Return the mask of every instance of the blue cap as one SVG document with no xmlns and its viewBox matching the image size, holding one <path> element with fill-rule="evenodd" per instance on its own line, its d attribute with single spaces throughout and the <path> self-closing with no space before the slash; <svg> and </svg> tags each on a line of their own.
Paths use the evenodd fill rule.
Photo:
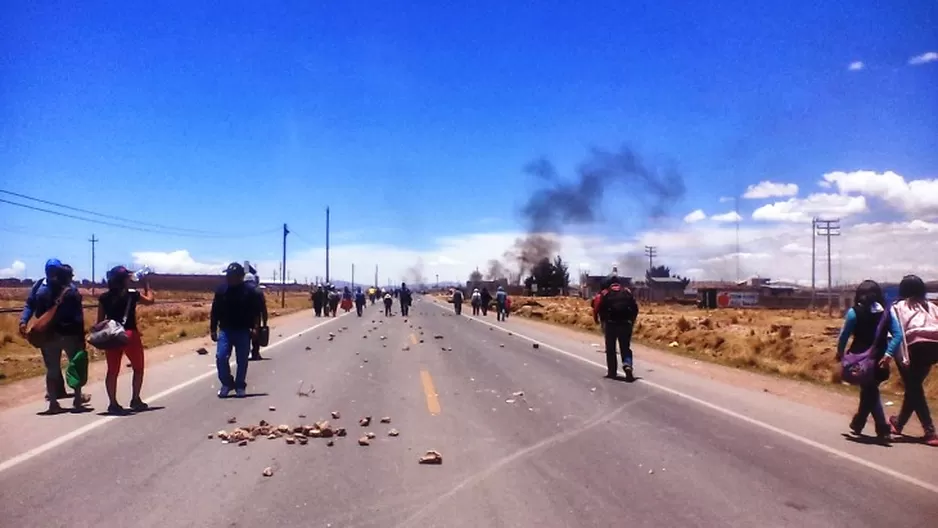
<svg viewBox="0 0 938 528">
<path fill-rule="evenodd" d="M 49 272 L 62 266 L 61 260 L 54 258 L 50 258 L 52 259 L 47 260 L 45 264 L 45 271 L 48 275 Z"/>
</svg>

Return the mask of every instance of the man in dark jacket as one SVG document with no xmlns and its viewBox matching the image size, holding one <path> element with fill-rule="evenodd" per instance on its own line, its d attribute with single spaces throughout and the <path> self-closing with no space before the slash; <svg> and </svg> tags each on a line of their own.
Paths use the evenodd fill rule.
<svg viewBox="0 0 938 528">
<path fill-rule="evenodd" d="M 412 293 L 410 289 L 406 286 L 406 283 L 402 282 L 400 291 L 399 292 L 399 296 L 401 308 L 401 312 L 402 316 L 407 317 L 409 312 L 409 309 L 412 304 Z"/>
<path fill-rule="evenodd" d="M 323 309 L 326 304 L 326 293 L 324 289 L 322 284 L 318 284 L 316 290 L 312 294 L 312 298 L 314 311 L 316 317 L 322 317 Z"/>
<path fill-rule="evenodd" d="M 45 274 L 44 278 L 37 281 L 33 286 L 24 306 L 19 324 L 19 332 L 22 337 L 26 337 L 26 333 L 28 322 L 34 315 L 38 318 L 40 314 L 35 314 L 35 308 L 39 302 L 40 295 L 40 291 L 44 286 L 47 288 L 56 281 L 56 274 L 63 264 L 56 258 L 48 259 L 45 265 Z M 67 397 L 67 393 L 64 380 L 64 377 L 60 377 L 60 383 L 53 395 L 55 399 L 61 399 Z M 48 296 L 47 291 L 43 290 L 42 296 Z M 46 394 L 46 400 L 50 400 L 50 395 Z"/>
<path fill-rule="evenodd" d="M 453 290 L 452 300 L 454 308 L 456 315 L 461 315 L 461 312 L 464 301 L 464 297 L 463 293 L 461 289 L 457 287 Z"/>
<path fill-rule="evenodd" d="M 73 276 L 72 268 L 53 258 L 46 264 L 46 278 L 40 286 L 32 291 L 27 301 L 20 324 L 20 333 L 25 335 L 27 323 L 31 317 L 39 318 L 59 303 L 51 324 L 49 338 L 40 349 L 46 370 L 46 396 L 49 402 L 48 413 L 57 413 L 63 410 L 57 399 L 65 396 L 64 378 L 61 366 L 61 358 L 63 350 L 70 362 L 80 350 L 84 350 L 84 319 L 81 294 L 72 282 Z M 91 399 L 78 388 L 75 392 L 73 404 L 75 408 L 80 408 Z"/>
<path fill-rule="evenodd" d="M 260 354 L 260 347 L 259 336 L 262 327 L 267 327 L 268 319 L 268 313 L 264 291 L 260 288 L 255 275 L 251 273 L 247 273 L 244 280 L 245 286 L 253 290 L 257 298 L 257 302 L 259 303 L 260 315 L 258 327 L 252 329 L 251 338 L 251 355 L 250 360 L 255 361 L 264 359 Z"/>
<path fill-rule="evenodd" d="M 492 301 L 492 296 L 487 287 L 483 287 L 481 293 L 481 307 L 482 315 L 485 317 Z"/>
<path fill-rule="evenodd" d="M 226 398 L 233 388 L 238 398 L 246 396 L 246 380 L 251 342 L 251 330 L 257 327 L 261 316 L 261 309 L 256 292 L 244 284 L 245 271 L 241 264 L 232 262 L 226 270 L 226 283 L 219 287 L 216 291 L 211 310 L 210 331 L 212 340 L 217 342 L 216 357 L 216 366 L 221 387 L 218 392 L 219 398 Z M 230 358 L 234 348 L 237 367 L 235 377 L 231 375 Z"/>
<path fill-rule="evenodd" d="M 355 303 L 357 315 L 360 317 L 363 315 L 363 311 L 366 304 L 366 296 L 363 292 L 361 287 L 358 287 L 355 294 Z"/>
<path fill-rule="evenodd" d="M 618 343 L 620 349 L 623 368 L 628 382 L 634 381 L 633 366 L 633 358 L 630 345 L 634 324 L 639 312 L 638 306 L 631 291 L 622 285 L 618 277 L 612 277 L 607 288 L 603 290 L 594 319 L 598 323 L 602 322 L 604 335 L 607 366 L 607 377 L 615 378 L 617 369 L 616 344 Z"/>
</svg>

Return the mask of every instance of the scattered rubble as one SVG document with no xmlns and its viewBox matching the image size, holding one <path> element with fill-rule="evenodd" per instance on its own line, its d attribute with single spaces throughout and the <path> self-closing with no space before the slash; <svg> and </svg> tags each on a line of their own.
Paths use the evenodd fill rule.
<svg viewBox="0 0 938 528">
<path fill-rule="evenodd" d="M 366 437 L 363 437 L 359 438 L 358 443 L 361 446 L 369 446 L 370 444 L 370 440 Z"/>
<path fill-rule="evenodd" d="M 500 348 L 504 348 L 505 346 L 504 344 L 500 343 L 499 346 Z"/>
<path fill-rule="evenodd" d="M 444 336 L 439 334 L 435 334 L 434 337 L 434 339 L 443 339 L 444 337 Z"/>
<path fill-rule="evenodd" d="M 309 346 L 306 346 L 305 349 L 306 351 L 310 351 L 313 349 Z"/>
<path fill-rule="evenodd" d="M 371 432 L 366 432 L 365 437 L 369 439 L 373 439 L 376 437 L 375 433 Z"/>
<path fill-rule="evenodd" d="M 533 345 L 532 345 L 534 349 L 539 349 L 539 343 L 533 343 Z"/>
<path fill-rule="evenodd" d="M 228 417 L 227 423 L 231 424 L 235 424 L 237 421 L 236 417 L 230 417 L 229 419 Z"/>
<path fill-rule="evenodd" d="M 340 419 L 341 415 L 339 411 L 332 411 L 331 414 L 332 419 Z"/>
<path fill-rule="evenodd" d="M 387 424 L 391 423 L 391 418 L 386 416 L 380 419 L 380 423 Z"/>
<path fill-rule="evenodd" d="M 419 464 L 438 465 L 442 464 L 442 455 L 438 452 L 434 450 L 428 450 L 419 460 Z"/>
<path fill-rule="evenodd" d="M 274 406 L 269 406 L 269 411 L 276 411 L 276 407 Z"/>
<path fill-rule="evenodd" d="M 200 355 L 206 355 L 210 352 L 205 348 L 203 347 L 196 350 L 196 353 Z"/>
<path fill-rule="evenodd" d="M 262 473 L 264 477 L 270 477 L 273 475 L 273 471 L 271 467 L 266 467 L 263 471 L 263 473 Z"/>
<path fill-rule="evenodd" d="M 359 421 L 360 426 L 365 427 L 367 427 L 371 422 L 372 418 L 371 416 L 362 417 Z"/>
<path fill-rule="evenodd" d="M 395 437 L 399 436 L 400 432 L 396 429 L 393 428 L 388 431 L 388 436 Z"/>
</svg>

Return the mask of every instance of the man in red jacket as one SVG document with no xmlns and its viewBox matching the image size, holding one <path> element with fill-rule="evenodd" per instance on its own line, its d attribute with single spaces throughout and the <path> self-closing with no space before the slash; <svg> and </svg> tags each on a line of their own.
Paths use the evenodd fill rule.
<svg viewBox="0 0 938 528">
<path fill-rule="evenodd" d="M 602 324 L 605 341 L 605 346 L 607 365 L 607 377 L 615 378 L 617 369 L 616 344 L 618 343 L 621 355 L 623 370 L 626 376 L 626 380 L 630 382 L 634 381 L 633 368 L 633 359 L 630 345 L 634 324 L 639 312 L 638 306 L 631 291 L 621 284 L 618 277 L 612 277 L 609 286 L 598 294 L 598 303 L 595 299 L 594 320 Z"/>
</svg>

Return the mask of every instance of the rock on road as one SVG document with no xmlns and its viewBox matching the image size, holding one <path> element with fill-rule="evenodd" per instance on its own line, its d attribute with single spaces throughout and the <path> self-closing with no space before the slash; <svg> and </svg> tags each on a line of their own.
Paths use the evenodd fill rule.
<svg viewBox="0 0 938 528">
<path fill-rule="evenodd" d="M 925 447 L 898 444 L 890 448 L 846 442 L 841 436 L 846 420 L 764 394 L 745 391 L 655 365 L 649 373 L 637 356 L 637 374 L 646 378 L 632 384 L 604 379 L 603 356 L 531 324 L 510 320 L 496 327 L 453 313 L 428 299 L 419 297 L 409 317 L 384 318 L 378 306 L 369 306 L 361 319 L 352 313 L 327 321 L 311 317 L 276 331 L 266 361 L 250 363 L 248 399 L 217 399 L 212 355 L 179 358 L 149 369 L 144 395 L 157 395 L 151 411 L 124 417 L 101 417 L 106 401 L 99 384 L 92 387 L 94 412 L 38 417 L 42 402 L 0 412 L 0 506 L 4 526 L 187 526 L 210 527 L 297 525 L 345 527 L 649 526 L 832 527 L 929 525 L 938 511 L 938 458 Z M 346 437 L 291 443 L 262 436 L 242 447 L 208 435 L 263 420 L 275 426 L 311 424 L 321 419 L 348 430 Z M 417 464 L 428 449 L 440 452 L 443 464 Z M 131 372 L 125 368 L 119 389 L 125 401 Z M 358 443 L 368 432 L 375 434 L 365 446 Z M 373 417 L 366 427 L 358 423 L 365 416 Z"/>
</svg>

